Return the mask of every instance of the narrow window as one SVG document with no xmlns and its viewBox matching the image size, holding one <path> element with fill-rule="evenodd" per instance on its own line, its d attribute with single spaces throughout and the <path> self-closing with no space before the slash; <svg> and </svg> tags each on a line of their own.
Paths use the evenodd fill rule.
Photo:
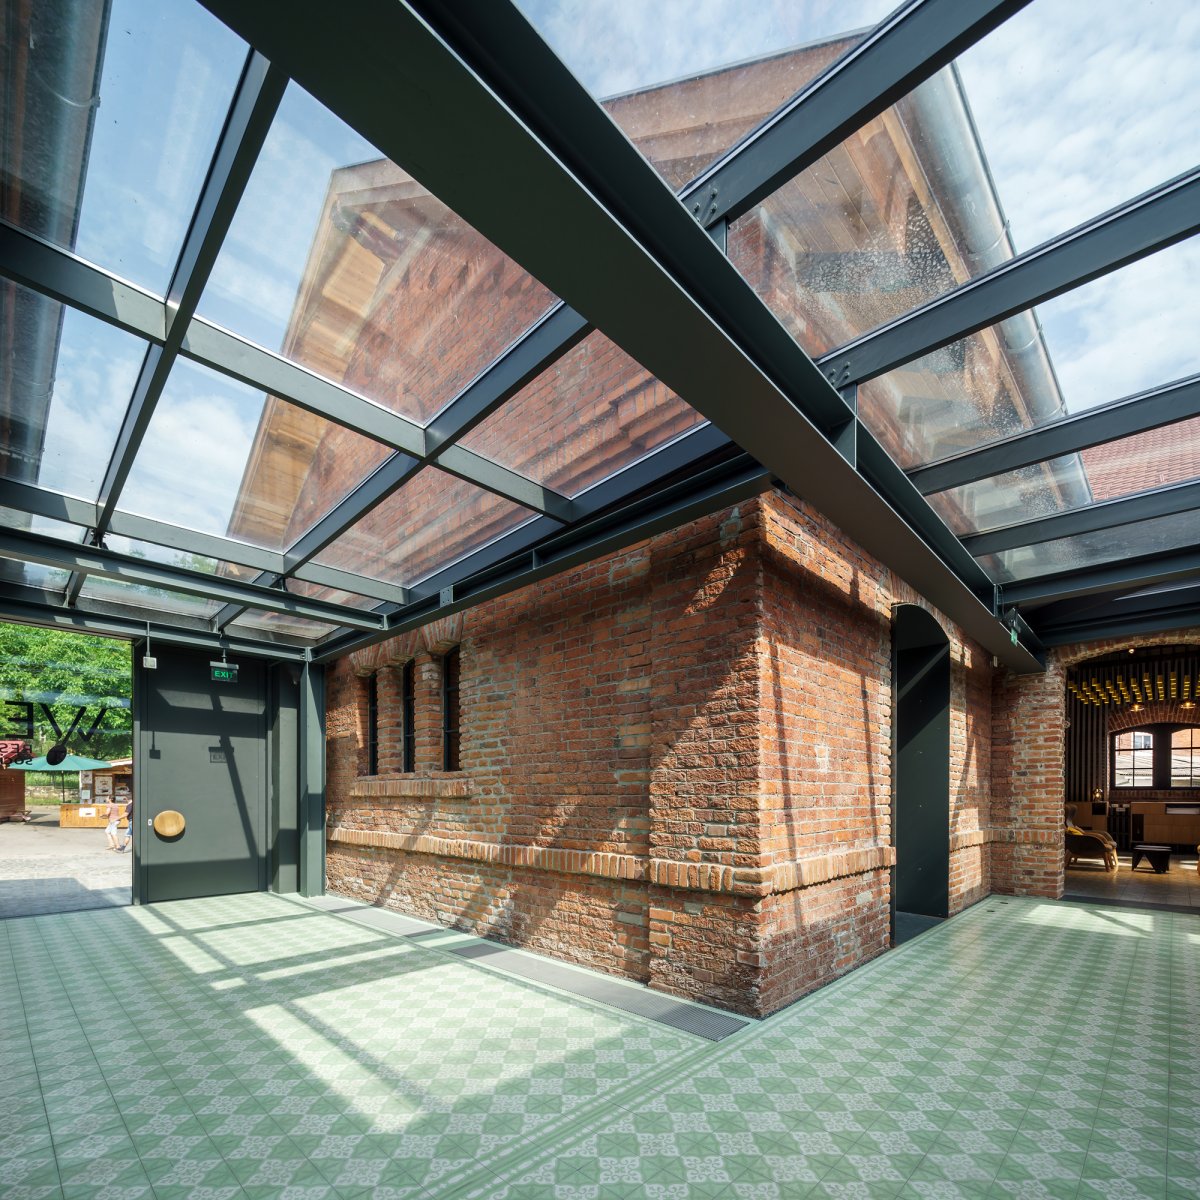
<svg viewBox="0 0 1200 1200">
<path fill-rule="evenodd" d="M 442 695 L 443 770 L 455 771 L 460 769 L 460 702 L 459 698 L 460 662 L 459 651 L 457 647 L 443 656 Z"/>
<path fill-rule="evenodd" d="M 1200 788 L 1200 727 L 1189 727 L 1176 730 L 1171 734 L 1171 787 Z"/>
<path fill-rule="evenodd" d="M 414 772 L 415 766 L 415 661 L 409 660 L 404 666 L 401 673 L 402 745 L 402 771 L 408 773 Z"/>
<path fill-rule="evenodd" d="M 378 697 L 377 676 L 373 674 L 367 679 L 367 769 L 368 775 L 378 775 Z"/>
<path fill-rule="evenodd" d="M 1113 777 L 1115 788 L 1153 788 L 1153 735 L 1142 730 L 1118 734 L 1114 739 Z"/>
</svg>

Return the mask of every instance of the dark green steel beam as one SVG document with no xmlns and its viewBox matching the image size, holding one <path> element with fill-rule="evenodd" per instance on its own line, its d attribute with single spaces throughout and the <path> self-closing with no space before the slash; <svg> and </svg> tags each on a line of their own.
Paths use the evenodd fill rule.
<svg viewBox="0 0 1200 1200">
<path fill-rule="evenodd" d="M 1090 568 L 1066 571 L 1001 586 L 1002 604 L 1032 606 L 1061 600 L 1142 586 L 1148 586 L 1196 577 L 1200 580 L 1200 545 L 1171 552 L 1130 558 Z"/>
</svg>

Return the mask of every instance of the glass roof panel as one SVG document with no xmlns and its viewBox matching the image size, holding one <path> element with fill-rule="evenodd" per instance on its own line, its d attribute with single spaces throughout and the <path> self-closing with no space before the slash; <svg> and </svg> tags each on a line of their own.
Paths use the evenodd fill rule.
<svg viewBox="0 0 1200 1200">
<path fill-rule="evenodd" d="M 689 0 L 590 0 L 585 5 L 562 0 L 517 0 L 518 5 L 559 57 L 604 107 L 674 189 L 691 180 L 852 46 L 896 6 L 895 0 L 808 0 L 787 4 L 745 4 L 743 0 L 711 0 L 700 6 Z"/>
<path fill-rule="evenodd" d="M 271 640 L 306 645 L 311 644 L 334 632 L 339 627 L 294 616 L 289 614 L 247 609 L 238 619 L 227 626 L 227 632 L 235 636 L 239 634 L 254 639 L 261 639 L 265 636 Z"/>
<path fill-rule="evenodd" d="M 1200 538 L 1196 513 L 1191 511 L 1054 540 L 979 557 L 978 562 L 998 584 L 1035 578 L 1048 574 L 1090 567 L 1108 562 L 1195 546 Z"/>
<path fill-rule="evenodd" d="M 6 433 L 0 444 L 0 476 L 92 500 L 96 498 L 147 347 L 139 339 L 15 284 L 0 281 L 0 422 Z"/>
<path fill-rule="evenodd" d="M 1200 478 L 1200 418 L 1195 418 L 1096 446 L 1084 451 L 978 481 L 928 497 L 932 505 L 960 536 L 1084 507 L 1144 491 Z"/>
<path fill-rule="evenodd" d="M 1144 9 L 1115 0 L 1084 5 L 1072 0 L 1038 0 L 849 138 L 730 227 L 729 256 L 810 355 L 821 355 L 1193 166 L 1200 158 L 1200 10 L 1181 0 Z"/>
<path fill-rule="evenodd" d="M 53 592 L 64 592 L 70 580 L 70 571 L 48 567 L 41 564 L 24 562 L 0 557 L 0 585 L 14 585 L 42 589 Z"/>
<path fill-rule="evenodd" d="M 572 497 L 706 420 L 602 334 L 595 331 L 462 440 L 464 446 L 543 485 Z"/>
<path fill-rule="evenodd" d="M 905 469 L 928 463 L 1200 371 L 1200 341 L 1194 335 L 1200 307 L 1195 281 L 1200 275 L 1200 237 L 1194 237 L 925 356 L 859 386 L 859 413 L 866 425 Z"/>
<path fill-rule="evenodd" d="M 383 603 L 377 599 L 289 577 L 286 589 L 293 594 L 332 603 L 344 605 L 366 611 L 371 610 Z"/>
<path fill-rule="evenodd" d="M 158 293 L 166 291 L 247 53 L 243 42 L 197 3 L 152 0 L 40 0 L 36 3 L 4 5 L 5 39 L 0 44 L 0 72 L 7 84 L 0 92 L 0 217 Z"/>
<path fill-rule="evenodd" d="M 199 306 L 200 315 L 408 417 L 425 423 L 554 304 L 555 296 L 299 87 L 290 84 Z"/>
<path fill-rule="evenodd" d="M 182 359 L 175 364 L 119 501 L 123 510 L 275 550 L 288 547 L 391 454 L 387 447 L 194 363 Z"/>
<path fill-rule="evenodd" d="M 390 496 L 363 519 L 322 551 L 314 561 L 401 585 L 412 585 L 532 518 L 527 509 L 434 468 L 427 468 Z"/>
<path fill-rule="evenodd" d="M 83 527 L 5 507 L 0 506 L 0 523 L 4 528 L 31 532 L 69 541 L 81 542 L 87 531 Z"/>
<path fill-rule="evenodd" d="M 211 618 L 221 606 L 217 601 L 179 592 L 166 590 L 121 580 L 92 575 L 87 579 L 80 593 L 81 600 L 100 601 L 145 610 L 147 620 L 166 615 L 205 619 Z"/>
</svg>

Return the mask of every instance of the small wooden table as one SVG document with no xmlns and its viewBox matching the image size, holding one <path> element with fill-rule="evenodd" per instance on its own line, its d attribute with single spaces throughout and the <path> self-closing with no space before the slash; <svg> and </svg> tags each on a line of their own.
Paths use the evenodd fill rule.
<svg viewBox="0 0 1200 1200">
<path fill-rule="evenodd" d="M 1132 855 L 1131 870 L 1136 868 L 1143 857 L 1147 859 L 1155 873 L 1165 873 L 1169 872 L 1171 848 L 1167 845 L 1143 844 L 1138 843 L 1132 847 Z"/>
</svg>

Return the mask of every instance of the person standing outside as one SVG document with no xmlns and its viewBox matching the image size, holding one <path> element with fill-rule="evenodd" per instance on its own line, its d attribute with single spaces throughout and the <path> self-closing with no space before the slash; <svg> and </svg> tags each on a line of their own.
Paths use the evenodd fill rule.
<svg viewBox="0 0 1200 1200">
<path fill-rule="evenodd" d="M 119 822 L 122 812 L 122 804 L 118 793 L 110 797 L 106 810 L 106 835 L 108 842 L 108 849 L 119 852 L 118 841 L 118 832 Z"/>
<path fill-rule="evenodd" d="M 133 836 L 133 819 L 134 805 L 132 793 L 130 787 L 125 784 L 121 784 L 116 787 L 115 799 L 122 807 L 123 814 L 127 821 L 124 840 L 118 848 L 119 852 L 125 852 L 130 846 Z"/>
</svg>

